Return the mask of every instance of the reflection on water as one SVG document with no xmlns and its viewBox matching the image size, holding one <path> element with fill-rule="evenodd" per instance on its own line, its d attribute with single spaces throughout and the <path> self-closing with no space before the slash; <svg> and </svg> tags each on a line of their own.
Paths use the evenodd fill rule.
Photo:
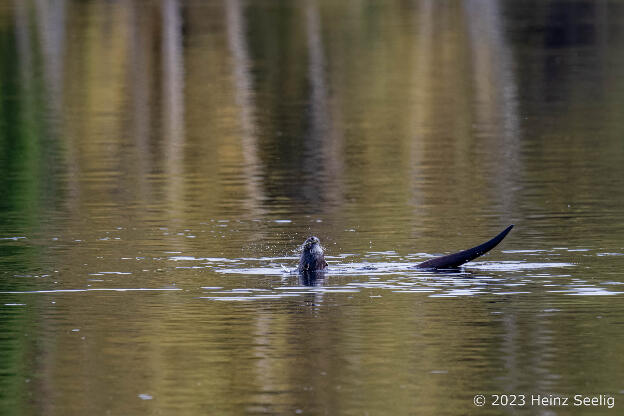
<svg viewBox="0 0 624 416">
<path fill-rule="evenodd" d="M 472 414 L 472 397 L 477 393 L 608 394 L 624 401 L 622 336 L 624 282 L 619 261 L 624 253 L 624 154 L 622 146 L 624 87 L 623 8 L 615 1 L 490 2 L 484 1 L 286 2 L 156 0 L 107 2 L 13 0 L 0 5 L 0 414 L 250 414 Z M 474 246 L 513 221 L 517 227 L 497 249 L 455 272 L 433 273 L 410 267 L 428 258 Z M 311 234 L 322 238 L 330 269 L 321 275 L 295 275 L 299 245 Z M 604 407 L 541 409 L 544 414 L 602 414 Z M 536 414 L 535 408 L 517 408 L 517 413 Z M 500 410 L 485 406 L 485 415 Z"/>
</svg>

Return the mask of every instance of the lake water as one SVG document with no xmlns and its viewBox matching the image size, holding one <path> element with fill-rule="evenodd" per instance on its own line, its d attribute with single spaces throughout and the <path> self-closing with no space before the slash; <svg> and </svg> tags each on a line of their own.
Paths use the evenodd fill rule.
<svg viewBox="0 0 624 416">
<path fill-rule="evenodd" d="M 622 414 L 624 396 L 624 5 L 607 1 L 247 1 L 0 1 L 0 415 L 196 415 L 287 414 L 317 415 Z M 409 267 L 432 256 L 468 248 L 492 237 L 511 223 L 516 227 L 494 251 L 453 273 L 433 273 Z M 297 265 L 298 247 L 311 234 L 321 238 L 331 267 L 324 277 L 311 282 L 287 271 Z M 495 406 L 493 394 L 525 395 L 524 406 Z M 574 395 L 590 398 L 589 404 L 575 405 Z M 479 394 L 485 395 L 485 407 L 473 404 Z"/>
</svg>

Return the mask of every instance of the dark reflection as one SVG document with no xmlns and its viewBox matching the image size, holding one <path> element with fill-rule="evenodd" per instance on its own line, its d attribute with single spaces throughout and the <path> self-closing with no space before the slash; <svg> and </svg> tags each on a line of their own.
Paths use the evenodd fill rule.
<svg viewBox="0 0 624 416">
<path fill-rule="evenodd" d="M 299 283 L 303 286 L 323 286 L 325 282 L 326 271 L 323 270 L 319 271 L 307 271 L 299 272 Z"/>
<path fill-rule="evenodd" d="M 466 269 L 462 266 L 461 267 L 442 269 L 427 269 L 426 272 L 431 273 L 436 277 L 442 277 L 463 278 L 474 278 L 475 274 L 471 271 Z"/>
<path fill-rule="evenodd" d="M 530 42 L 537 40 L 546 48 L 565 48 L 583 46 L 594 46 L 601 41 L 602 33 L 612 31 L 615 25 L 606 14 L 611 13 L 622 14 L 622 5 L 614 1 L 585 1 L 563 0 L 544 2 L 532 0 L 521 4 L 506 3 L 502 5 L 512 20 L 528 22 L 522 29 L 524 40 Z"/>
</svg>

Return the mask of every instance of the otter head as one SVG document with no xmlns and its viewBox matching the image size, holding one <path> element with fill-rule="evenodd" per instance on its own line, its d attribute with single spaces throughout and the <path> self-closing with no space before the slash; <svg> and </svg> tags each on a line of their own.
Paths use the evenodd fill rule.
<svg viewBox="0 0 624 416">
<path fill-rule="evenodd" d="M 322 270 L 327 267 L 327 263 L 325 262 L 323 249 L 320 244 L 320 240 L 316 237 L 312 236 L 305 241 L 302 247 L 302 251 L 300 259 L 299 268 L 299 272 L 308 271 L 313 271 Z"/>
<path fill-rule="evenodd" d="M 311 236 L 304 242 L 303 247 L 304 250 L 308 250 L 313 248 L 313 246 L 317 245 L 320 249 L 320 241 L 317 237 L 313 236 Z"/>
</svg>

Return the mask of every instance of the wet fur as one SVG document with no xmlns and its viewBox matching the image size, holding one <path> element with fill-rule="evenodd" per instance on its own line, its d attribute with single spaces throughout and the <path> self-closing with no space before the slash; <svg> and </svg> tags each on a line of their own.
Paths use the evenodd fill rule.
<svg viewBox="0 0 624 416">
<path fill-rule="evenodd" d="M 298 269 L 299 273 L 306 272 L 311 272 L 324 270 L 328 265 L 324 258 L 324 252 L 319 239 L 316 237 L 310 237 L 303 243 Z"/>
</svg>

